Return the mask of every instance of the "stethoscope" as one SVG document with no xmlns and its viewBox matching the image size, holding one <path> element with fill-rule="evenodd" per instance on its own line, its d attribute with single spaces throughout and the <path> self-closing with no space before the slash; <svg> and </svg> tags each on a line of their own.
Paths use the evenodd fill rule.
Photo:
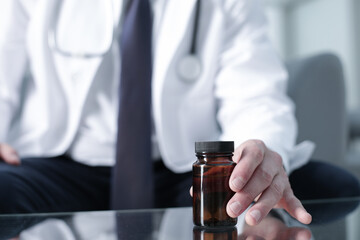
<svg viewBox="0 0 360 240">
<path fill-rule="evenodd" d="M 189 83 L 196 81 L 200 76 L 202 72 L 202 66 L 197 50 L 197 38 L 199 26 L 200 13 L 201 7 L 201 0 L 196 0 L 195 13 L 193 25 L 190 48 L 187 54 L 178 60 L 177 73 L 182 80 Z M 113 29 L 113 39 L 109 47 L 101 51 L 90 52 L 76 52 L 71 50 L 67 50 L 60 47 L 57 40 L 57 28 L 59 17 L 59 12 L 61 11 L 56 11 L 52 20 L 50 24 L 48 35 L 48 43 L 50 47 L 53 51 L 66 57 L 79 58 L 88 58 L 103 57 L 110 49 L 115 36 L 115 23 Z M 61 7 L 60 2 L 55 8 L 60 9 Z"/>
<path fill-rule="evenodd" d="M 60 0 L 55 2 L 53 9 L 54 9 L 52 16 L 49 21 L 48 39 L 48 44 L 51 49 L 54 52 L 61 55 L 65 57 L 83 59 L 91 59 L 99 57 L 102 57 L 107 54 L 110 50 L 115 37 L 116 29 L 115 30 L 116 25 L 114 21 L 111 26 L 112 31 L 110 31 L 111 35 L 109 43 L 107 46 L 102 49 L 93 50 L 95 49 L 80 51 L 82 50 L 67 49 L 59 44 L 58 30 L 60 15 L 63 9 L 64 3 L 65 1 Z M 106 16 L 107 15 L 112 18 L 113 14 L 112 10 L 114 6 L 113 5 L 112 1 L 104 1 L 104 4 L 109 4 L 105 6 L 107 10 Z"/>
<path fill-rule="evenodd" d="M 201 0 L 197 0 L 195 9 L 195 13 L 191 43 L 190 48 L 188 53 L 179 60 L 178 64 L 178 68 L 177 70 L 179 77 L 185 81 L 190 83 L 195 81 L 200 77 L 202 70 L 202 65 L 199 56 L 197 52 L 197 35 L 199 27 L 199 22 L 201 6 Z"/>
</svg>

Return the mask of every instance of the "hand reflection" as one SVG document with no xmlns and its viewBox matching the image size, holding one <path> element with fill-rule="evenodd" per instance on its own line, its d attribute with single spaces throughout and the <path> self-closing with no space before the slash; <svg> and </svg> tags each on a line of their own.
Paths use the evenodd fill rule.
<svg viewBox="0 0 360 240">
<path fill-rule="evenodd" d="M 307 239 L 311 239 L 312 234 L 310 230 L 306 228 L 300 227 L 290 227 L 286 226 L 284 222 L 273 216 L 269 215 L 258 225 L 254 226 L 250 226 L 245 223 L 243 229 L 242 234 L 238 238 L 239 240 L 252 239 L 250 240 L 271 239 L 283 240 L 294 239 L 303 240 Z"/>
<path fill-rule="evenodd" d="M 193 225 L 192 220 L 192 214 L 191 209 L 167 209 L 165 212 L 160 224 L 159 235 L 159 240 L 168 239 L 174 239 L 178 240 L 191 239 L 191 232 L 194 240 L 229 240 L 258 239 L 274 239 L 278 240 L 297 239 L 312 239 L 311 230 L 305 227 L 297 221 L 281 210 L 273 210 L 259 225 L 253 226 L 247 225 L 244 218 L 245 214 L 239 215 L 237 226 L 232 228 L 219 228 L 217 231 L 210 228 L 200 228 Z M 280 215 L 284 222 L 275 216 Z"/>
<path fill-rule="evenodd" d="M 282 221 L 278 218 L 272 215 L 268 215 L 259 225 L 253 226 L 244 223 L 242 230 L 238 234 L 238 228 L 226 228 L 214 230 L 214 229 L 194 227 L 193 230 L 193 240 L 259 240 L 265 240 L 272 239 L 281 240 L 296 239 L 300 240 L 307 239 L 311 239 L 312 235 L 309 229 L 302 227 L 289 227 Z"/>
</svg>

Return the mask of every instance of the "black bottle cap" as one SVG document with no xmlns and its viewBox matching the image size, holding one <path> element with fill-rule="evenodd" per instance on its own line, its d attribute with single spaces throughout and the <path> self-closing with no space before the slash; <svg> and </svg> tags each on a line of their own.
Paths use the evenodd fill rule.
<svg viewBox="0 0 360 240">
<path fill-rule="evenodd" d="M 234 142 L 232 141 L 208 141 L 204 142 L 195 142 L 195 152 L 198 153 L 223 153 L 234 152 Z"/>
</svg>

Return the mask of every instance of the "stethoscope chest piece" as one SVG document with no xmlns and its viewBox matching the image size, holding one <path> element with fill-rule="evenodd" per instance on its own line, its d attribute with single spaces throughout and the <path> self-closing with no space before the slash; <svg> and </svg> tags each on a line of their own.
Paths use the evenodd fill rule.
<svg viewBox="0 0 360 240">
<path fill-rule="evenodd" d="M 201 73 L 201 66 L 200 59 L 194 54 L 189 54 L 180 59 L 180 60 L 178 64 L 178 71 L 179 75 L 185 82 L 189 82 L 190 83 L 195 81 L 200 77 Z"/>
</svg>

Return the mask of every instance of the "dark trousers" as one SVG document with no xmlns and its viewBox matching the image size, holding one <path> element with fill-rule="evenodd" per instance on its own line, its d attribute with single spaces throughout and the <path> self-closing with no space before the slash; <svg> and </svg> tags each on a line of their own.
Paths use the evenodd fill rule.
<svg viewBox="0 0 360 240">
<path fill-rule="evenodd" d="M 53 158 L 23 158 L 21 166 L 12 166 L 0 162 L 0 213 L 58 212 L 75 211 L 104 210 L 109 209 L 109 204 L 111 173 L 111 167 L 92 167 L 73 161 L 67 157 L 62 156 Z M 360 196 L 359 184 L 357 179 L 347 172 L 337 167 L 322 162 L 310 162 L 309 164 L 293 173 L 290 178 L 295 194 L 302 199 L 335 197 Z M 192 200 L 189 194 L 189 189 L 192 183 L 192 173 L 176 174 L 167 169 L 161 162 L 155 162 L 154 166 L 155 176 L 155 200 L 157 208 L 187 206 L 192 206 Z"/>
<path fill-rule="evenodd" d="M 360 187 L 358 179 L 346 170 L 327 163 L 315 160 L 313 160 L 304 166 L 296 170 L 290 175 L 289 179 L 295 195 L 301 200 L 320 199 L 342 198 L 360 196 Z"/>
<path fill-rule="evenodd" d="M 22 213 L 45 212 L 88 211 L 93 210 L 109 210 L 110 202 L 111 167 L 92 167 L 76 162 L 65 156 L 51 158 L 23 158 L 20 166 L 13 166 L 0 162 L 0 213 Z M 175 174 L 169 170 L 159 161 L 154 163 L 155 179 L 156 203 L 155 207 L 160 208 L 165 207 L 188 206 L 192 205 L 192 200 L 189 194 L 189 189 L 192 183 L 192 172 L 183 174 Z"/>
<path fill-rule="evenodd" d="M 312 160 L 306 165 L 296 170 L 290 175 L 289 179 L 295 195 L 301 200 L 323 199 L 358 197 L 360 196 L 360 186 L 357 178 L 345 170 L 330 164 L 324 162 Z M 303 205 L 312 216 L 313 218 L 312 224 L 322 224 L 334 221 L 343 217 L 358 207 L 360 201 L 350 201 L 345 204 L 340 204 L 333 201 L 329 201 L 325 203 L 310 203 Z"/>
</svg>

